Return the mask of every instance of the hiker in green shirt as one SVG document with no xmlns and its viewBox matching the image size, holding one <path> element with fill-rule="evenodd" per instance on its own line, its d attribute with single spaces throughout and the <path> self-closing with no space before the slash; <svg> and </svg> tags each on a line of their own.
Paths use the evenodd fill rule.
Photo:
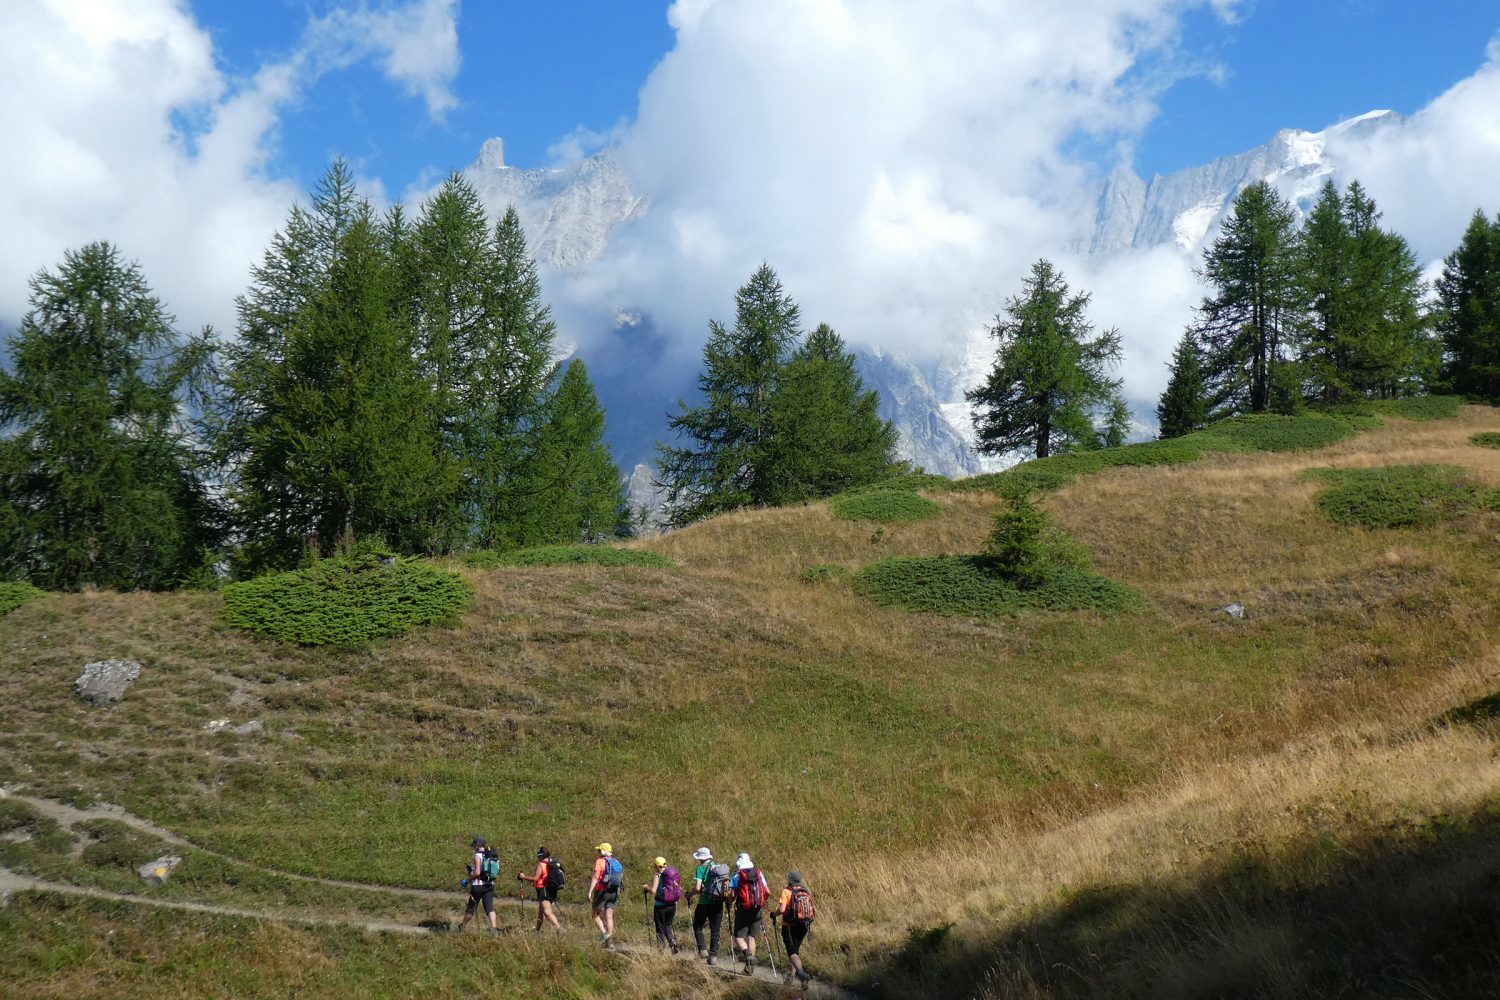
<svg viewBox="0 0 1500 1000">
<path fill-rule="evenodd" d="M 708 965 L 714 965 L 719 949 L 730 875 L 728 865 L 716 864 L 708 847 L 702 847 L 693 853 L 693 859 L 698 863 L 694 873 L 693 886 L 687 895 L 690 900 L 697 899 L 692 924 L 698 955 L 706 960 Z M 705 927 L 709 932 L 706 936 Z"/>
</svg>

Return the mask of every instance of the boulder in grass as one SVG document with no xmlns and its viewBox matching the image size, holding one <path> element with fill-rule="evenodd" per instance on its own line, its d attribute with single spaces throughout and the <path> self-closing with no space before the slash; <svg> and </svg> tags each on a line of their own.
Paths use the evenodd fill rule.
<svg viewBox="0 0 1500 1000">
<path fill-rule="evenodd" d="M 85 665 L 83 672 L 75 681 L 75 690 L 82 700 L 96 706 L 102 706 L 118 700 L 123 696 L 126 690 L 140 675 L 142 665 L 134 660 L 111 659 L 91 662 Z"/>
<path fill-rule="evenodd" d="M 137 871 L 141 878 L 148 883 L 155 885 L 163 884 L 170 876 L 172 872 L 182 859 L 177 856 L 163 856 L 140 866 Z"/>
</svg>

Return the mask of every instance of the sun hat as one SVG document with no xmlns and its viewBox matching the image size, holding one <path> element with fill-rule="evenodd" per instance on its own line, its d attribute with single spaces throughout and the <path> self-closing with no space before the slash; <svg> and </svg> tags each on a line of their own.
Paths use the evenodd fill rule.
<svg viewBox="0 0 1500 1000">
<path fill-rule="evenodd" d="M 693 859 L 700 861 L 710 860 L 713 857 L 711 851 L 706 847 L 701 847 L 692 854 Z"/>
<path fill-rule="evenodd" d="M 754 867 L 754 866 L 748 854 L 741 854 L 736 861 L 736 866 L 740 871 L 748 870 Z"/>
<path fill-rule="evenodd" d="M 654 859 L 654 865 L 659 868 L 665 868 L 667 863 L 664 857 L 659 856 Z"/>
<path fill-rule="evenodd" d="M 607 854 L 612 854 L 612 847 L 610 843 L 606 842 L 602 842 L 596 846 L 595 850 Z"/>
<path fill-rule="evenodd" d="M 800 871 L 795 870 L 788 873 L 786 877 L 787 883 L 790 885 L 800 885 L 802 882 L 802 876 Z"/>
</svg>

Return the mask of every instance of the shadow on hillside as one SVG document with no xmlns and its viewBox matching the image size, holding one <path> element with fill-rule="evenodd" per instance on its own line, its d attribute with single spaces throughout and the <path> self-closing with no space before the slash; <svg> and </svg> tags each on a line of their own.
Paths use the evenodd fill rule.
<svg viewBox="0 0 1500 1000">
<path fill-rule="evenodd" d="M 1257 858 L 1194 883 L 1100 886 L 1051 904 L 1014 929 L 983 940 L 942 928 L 912 929 L 905 946 L 871 971 L 862 988 L 875 997 L 1174 998 L 1492 998 L 1500 996 L 1500 812 L 1488 811 L 1436 825 L 1403 829 L 1394 826 L 1356 851 L 1330 841 L 1313 842 L 1274 862 Z"/>
</svg>

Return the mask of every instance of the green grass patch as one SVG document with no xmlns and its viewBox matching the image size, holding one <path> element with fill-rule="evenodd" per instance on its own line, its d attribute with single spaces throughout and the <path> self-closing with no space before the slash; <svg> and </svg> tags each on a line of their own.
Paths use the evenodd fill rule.
<svg viewBox="0 0 1500 1000">
<path fill-rule="evenodd" d="M 912 490 L 877 487 L 848 492 L 835 497 L 830 503 L 830 509 L 835 516 L 848 520 L 867 520 L 885 523 L 904 523 L 920 521 L 936 516 L 942 509 L 940 505 Z"/>
<path fill-rule="evenodd" d="M 587 545 L 580 544 L 537 547 L 503 552 L 486 550 L 470 553 L 462 557 L 463 564 L 480 569 L 490 569 L 504 567 L 570 566 L 642 566 L 656 568 L 670 568 L 674 565 L 671 560 L 654 552 L 603 545 Z"/>
<path fill-rule="evenodd" d="M 1487 507 L 1494 509 L 1500 504 L 1500 494 L 1469 481 L 1466 468 L 1446 465 L 1415 465 L 1357 469 L 1309 469 L 1309 475 L 1330 485 L 1317 498 L 1317 507 L 1335 523 L 1370 528 L 1420 527 L 1442 523 Z"/>
<path fill-rule="evenodd" d="M 1006 615 L 1029 609 L 1060 611 L 1092 610 L 1124 611 L 1138 606 L 1140 599 L 1133 590 L 1099 575 L 1072 567 L 1055 565 L 1043 570 L 1037 586 L 1023 588 L 996 571 L 993 560 L 983 556 L 943 556 L 929 557 L 897 557 L 870 564 L 853 577 L 858 593 L 882 605 L 916 611 L 987 618 Z"/>
<path fill-rule="evenodd" d="M 828 584 L 841 582 L 847 579 L 850 575 L 847 568 L 838 564 L 826 563 L 812 566 L 803 571 L 799 576 L 802 581 L 811 584 Z"/>
<path fill-rule="evenodd" d="M 0 582 L 0 617 L 42 596 L 44 592 L 24 582 Z"/>
<path fill-rule="evenodd" d="M 1319 449 L 1342 441 L 1354 435 L 1361 427 L 1348 417 L 1332 414 L 1311 413 L 1293 416 L 1261 414 L 1232 417 L 1177 440 L 1199 447 L 1205 451 L 1232 452 L 1278 452 Z"/>
<path fill-rule="evenodd" d="M 1473 435 L 1470 439 L 1470 443 L 1476 446 L 1488 448 L 1500 449 L 1500 432 L 1483 432 Z"/>
<path fill-rule="evenodd" d="M 360 643 L 379 638 L 399 636 L 415 627 L 454 620 L 467 607 L 473 593 L 468 583 L 457 574 L 440 570 L 417 560 L 366 552 L 320 561 L 302 569 L 227 585 L 224 589 L 224 622 L 260 635 L 308 646 Z"/>
<path fill-rule="evenodd" d="M 1341 415 L 1388 417 L 1417 421 L 1454 418 L 1458 416 L 1463 401 L 1460 397 L 1435 395 L 1382 400 L 1364 400 L 1339 406 L 1335 412 Z"/>
</svg>

